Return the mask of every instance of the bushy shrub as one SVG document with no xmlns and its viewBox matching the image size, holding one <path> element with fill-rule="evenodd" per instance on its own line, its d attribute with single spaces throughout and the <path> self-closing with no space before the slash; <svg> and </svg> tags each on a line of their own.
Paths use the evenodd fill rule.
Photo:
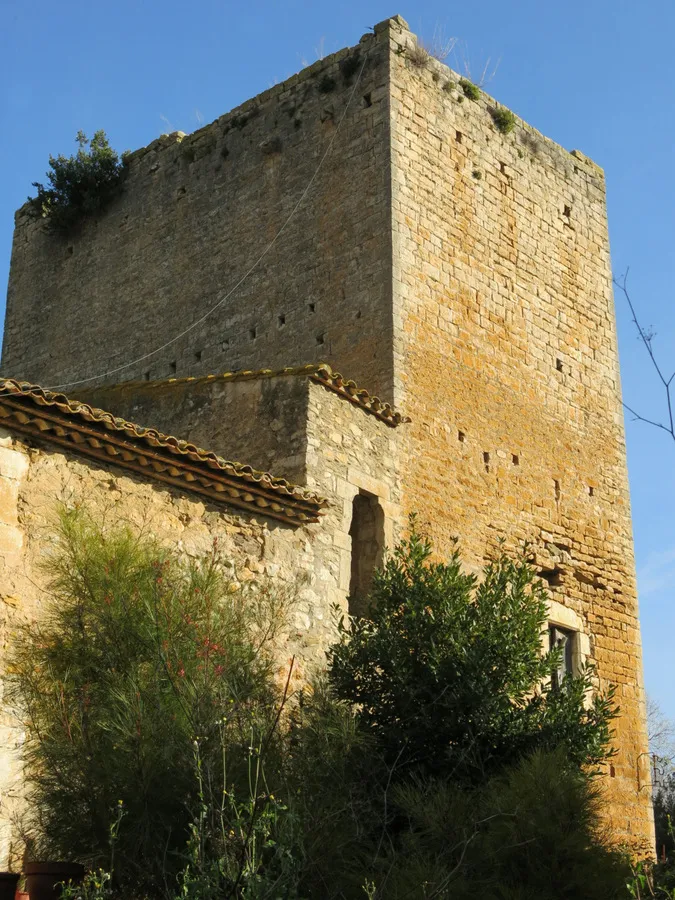
<svg viewBox="0 0 675 900">
<path fill-rule="evenodd" d="M 374 740 L 388 766 L 408 775 L 412 772 L 477 784 L 538 749 L 564 748 L 571 766 L 597 767 L 608 755 L 611 735 L 610 724 L 616 713 L 612 691 L 595 695 L 587 707 L 585 699 L 591 690 L 591 670 L 565 678 L 559 689 L 552 689 L 550 676 L 559 661 L 558 650 L 541 653 L 547 618 L 546 591 L 525 558 L 513 560 L 503 554 L 485 567 L 481 580 L 463 571 L 459 554 L 454 552 L 447 563 L 431 563 L 432 545 L 414 529 L 409 539 L 402 542 L 374 578 L 366 617 L 339 623 L 339 641 L 329 649 L 328 678 L 336 697 L 358 707 L 360 728 Z"/>
<path fill-rule="evenodd" d="M 491 109 L 491 116 L 497 130 L 503 134 L 507 134 L 513 131 L 516 121 L 515 115 L 509 110 L 502 107 Z"/>
<path fill-rule="evenodd" d="M 90 141 L 82 131 L 77 133 L 78 152 L 70 157 L 61 156 L 49 158 L 50 169 L 47 173 L 49 187 L 36 181 L 32 184 L 37 190 L 37 196 L 29 199 L 33 213 L 44 219 L 49 230 L 66 234 L 72 231 L 84 218 L 100 211 L 119 193 L 124 172 L 125 154 L 120 157 L 110 146 L 104 131 L 98 130 Z"/>
<path fill-rule="evenodd" d="M 476 102 L 480 97 L 480 88 L 472 82 L 465 78 L 461 78 L 459 83 L 464 95 L 469 99 Z"/>
<path fill-rule="evenodd" d="M 117 835 L 117 872 L 145 893 L 161 893 L 179 867 L 199 799 L 194 764 L 194 741 L 199 740 L 203 779 L 222 788 L 224 747 L 229 755 L 227 781 L 246 784 L 251 734 L 265 734 L 276 714 L 277 693 L 270 647 L 283 620 L 285 597 L 260 583 L 254 591 L 234 590 L 216 550 L 206 559 L 186 564 L 151 540 L 124 529 L 104 532 L 78 510 L 62 514 L 59 543 L 48 564 L 50 597 L 39 623 L 22 629 L 13 644 L 8 665 L 7 695 L 27 733 L 23 749 L 29 808 L 24 830 L 34 853 L 81 860 L 95 866 L 106 864 L 111 813 L 121 799 L 127 812 Z"/>
</svg>

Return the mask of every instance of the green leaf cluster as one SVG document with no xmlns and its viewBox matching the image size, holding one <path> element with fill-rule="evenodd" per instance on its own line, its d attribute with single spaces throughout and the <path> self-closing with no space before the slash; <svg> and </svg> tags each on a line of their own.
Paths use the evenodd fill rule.
<svg viewBox="0 0 675 900">
<path fill-rule="evenodd" d="M 50 169 L 47 173 L 48 187 L 38 181 L 32 184 L 37 190 L 37 196 L 28 200 L 35 216 L 43 218 L 49 230 L 64 234 L 72 232 L 85 218 L 96 214 L 105 208 L 120 191 L 125 170 L 125 154 L 120 157 L 110 146 L 104 130 L 98 130 L 90 140 L 82 131 L 78 132 L 76 140 L 79 148 L 75 155 L 68 157 L 61 155 L 49 158 Z"/>
<path fill-rule="evenodd" d="M 199 797 L 194 768 L 194 741 L 199 740 L 206 778 L 222 784 L 223 746 L 229 747 L 231 778 L 245 778 L 251 727 L 263 728 L 273 714 L 276 694 L 271 646 L 283 621 L 286 598 L 263 584 L 248 592 L 233 584 L 216 549 L 207 559 L 186 563 L 147 536 L 139 537 L 126 528 L 105 532 L 78 510 L 62 513 L 59 540 L 49 562 L 50 597 L 39 623 L 28 625 L 17 634 L 9 656 L 5 695 L 26 731 L 23 749 L 30 812 L 22 827 L 34 856 L 74 859 L 96 866 L 106 865 L 112 812 L 122 800 L 126 814 L 117 836 L 117 868 L 144 893 L 159 893 L 179 867 Z"/>
<path fill-rule="evenodd" d="M 329 651 L 328 678 L 337 698 L 358 708 L 360 728 L 374 740 L 388 764 L 403 772 L 415 771 L 475 785 L 537 750 L 564 747 L 570 766 L 595 768 L 610 754 L 611 720 L 616 714 L 612 690 L 592 696 L 592 670 L 566 677 L 559 690 L 553 690 L 550 675 L 559 662 L 558 650 L 542 652 L 547 623 L 547 594 L 524 556 L 514 560 L 503 553 L 486 566 L 480 579 L 463 571 L 458 551 L 446 562 L 431 562 L 431 544 L 414 529 L 375 575 L 367 617 L 339 623 L 339 640 Z"/>
</svg>

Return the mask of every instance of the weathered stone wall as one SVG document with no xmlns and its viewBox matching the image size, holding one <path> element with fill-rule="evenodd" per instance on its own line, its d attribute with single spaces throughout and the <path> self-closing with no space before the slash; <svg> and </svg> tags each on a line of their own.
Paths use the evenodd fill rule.
<svg viewBox="0 0 675 900">
<path fill-rule="evenodd" d="M 44 233 L 41 222 L 29 221 L 25 206 L 16 216 L 2 361 L 2 373 L 55 387 L 110 371 L 150 352 L 189 327 L 231 291 L 287 225 L 265 257 L 219 308 L 185 337 L 145 361 L 113 373 L 105 381 L 153 379 L 246 369 L 278 368 L 321 360 L 334 363 L 387 400 L 392 392 L 391 239 L 389 224 L 389 144 L 388 43 L 368 34 L 358 47 L 331 55 L 187 137 L 167 135 L 131 155 L 123 193 L 104 214 L 67 240 Z M 316 175 L 319 162 L 330 146 L 330 152 Z"/>
<path fill-rule="evenodd" d="M 273 377 L 243 377 L 165 381 L 145 383 L 132 382 L 81 392 L 79 398 L 90 404 L 106 410 L 114 410 L 115 415 L 180 438 L 217 453 L 232 461 L 244 463 L 299 484 L 306 484 L 305 461 L 306 457 L 308 385 L 306 378 L 289 375 Z"/>
<path fill-rule="evenodd" d="M 287 396 L 290 384 L 303 395 L 307 482 L 330 501 L 321 522 L 297 528 L 204 502 L 161 483 L 36 442 L 28 443 L 0 430 L 0 665 L 11 638 L 13 624 L 21 618 L 38 618 L 47 599 L 41 562 L 53 550 L 57 505 L 81 503 L 100 521 L 125 524 L 150 533 L 188 557 L 208 554 L 216 537 L 221 553 L 234 564 L 236 579 L 242 582 L 267 575 L 296 592 L 279 665 L 296 655 L 296 677 L 303 680 L 312 668 L 323 665 L 325 649 L 334 633 L 333 604 L 346 608 L 351 558 L 351 508 L 354 494 L 365 488 L 381 499 L 387 543 L 392 544 L 398 525 L 395 430 L 322 386 L 303 379 L 283 378 L 264 380 L 276 384 L 281 396 Z M 0 869 L 6 867 L 14 834 L 8 817 L 22 794 L 17 750 L 22 739 L 2 701 L 0 680 Z M 228 382 L 237 397 L 240 383 Z"/>
<path fill-rule="evenodd" d="M 519 121 L 510 135 L 496 130 L 489 110 L 497 105 L 485 93 L 472 102 L 455 86 L 459 78 L 434 60 L 421 67 L 413 65 L 406 50 L 415 38 L 403 29 L 392 29 L 392 140 L 396 405 L 413 415 L 401 448 L 403 509 L 418 511 L 442 553 L 457 534 L 468 562 L 480 565 L 502 536 L 511 548 L 530 540 L 556 600 L 572 612 L 603 687 L 616 683 L 621 714 L 616 726 L 617 754 L 608 783 L 612 798 L 612 826 L 617 836 L 648 844 L 652 829 L 640 640 L 603 178 L 602 170 L 580 155 L 568 153 Z"/>
</svg>

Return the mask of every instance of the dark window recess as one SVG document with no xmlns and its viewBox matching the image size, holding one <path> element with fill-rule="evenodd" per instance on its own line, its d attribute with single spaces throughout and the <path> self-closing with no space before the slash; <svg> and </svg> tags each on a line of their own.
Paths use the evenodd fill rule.
<svg viewBox="0 0 675 900">
<path fill-rule="evenodd" d="M 177 371 L 177 365 L 176 361 L 174 361 L 169 364 L 171 374 L 175 374 Z"/>
<path fill-rule="evenodd" d="M 148 381 L 150 381 L 150 371 L 146 371 L 143 375 L 143 380 Z"/>
<path fill-rule="evenodd" d="M 372 105 L 372 96 L 370 92 L 364 95 L 363 96 L 364 106 L 367 107 L 371 107 Z"/>
<path fill-rule="evenodd" d="M 560 688 L 566 675 L 573 675 L 573 664 L 575 632 L 564 629 L 556 625 L 549 625 L 549 647 L 551 651 L 559 649 L 560 653 L 560 657 L 557 664 L 552 673 L 552 683 L 554 688 Z"/>
<path fill-rule="evenodd" d="M 563 212 L 563 216 L 568 219 L 570 219 L 571 215 L 571 206 L 565 204 Z"/>
<path fill-rule="evenodd" d="M 201 361 L 202 359 L 202 352 L 203 351 L 199 350 L 194 352 L 194 356 L 196 361 Z"/>
<path fill-rule="evenodd" d="M 557 503 L 560 500 L 561 496 L 561 488 L 560 483 L 558 480 L 554 480 L 554 485 L 555 499 Z"/>
<path fill-rule="evenodd" d="M 458 431 L 458 438 L 459 442 L 465 442 L 466 435 L 462 430 Z"/>
<path fill-rule="evenodd" d="M 539 571 L 539 576 L 545 580 L 550 587 L 560 586 L 562 583 L 562 570 L 557 567 L 549 569 L 543 569 Z"/>
<path fill-rule="evenodd" d="M 221 345 L 223 350 L 229 348 L 230 344 L 230 338 L 224 338 Z"/>
<path fill-rule="evenodd" d="M 278 316 L 278 323 L 279 327 L 280 327 L 284 326 L 286 322 L 286 316 L 282 314 Z"/>
<path fill-rule="evenodd" d="M 515 454 L 512 454 L 512 462 L 514 466 L 519 466 L 519 455 Z"/>
<path fill-rule="evenodd" d="M 588 489 L 589 496 L 594 496 L 594 488 L 593 486 L 589 486 Z"/>
<path fill-rule="evenodd" d="M 308 305 L 309 312 L 314 313 L 316 309 L 316 305 L 314 302 L 310 302 Z"/>
<path fill-rule="evenodd" d="M 254 327 L 249 330 L 249 338 L 252 340 L 256 338 L 257 334 L 257 329 Z"/>
<path fill-rule="evenodd" d="M 316 336 L 316 341 L 317 345 L 323 345 L 325 341 L 325 335 L 326 334 L 322 333 Z"/>
<path fill-rule="evenodd" d="M 559 372 L 563 372 L 563 363 L 561 359 L 557 357 L 556 362 L 556 370 Z"/>
<path fill-rule="evenodd" d="M 462 142 L 463 136 L 461 132 L 460 131 L 456 131 L 456 142 L 461 144 Z"/>
<path fill-rule="evenodd" d="M 361 310 L 358 310 L 355 315 L 355 317 L 356 319 L 360 319 L 362 315 Z"/>
<path fill-rule="evenodd" d="M 367 611 L 367 597 L 375 570 L 382 564 L 384 552 L 384 513 L 376 496 L 362 491 L 353 498 L 352 519 L 349 532 L 351 539 L 351 573 L 349 599 L 349 613 L 353 616 L 363 616 Z"/>
<path fill-rule="evenodd" d="M 484 452 L 483 455 L 483 460 L 486 472 L 490 472 L 490 453 L 488 452 Z"/>
<path fill-rule="evenodd" d="M 504 162 L 500 162 L 500 170 L 502 174 L 507 175 L 507 170 L 506 165 Z"/>
</svg>

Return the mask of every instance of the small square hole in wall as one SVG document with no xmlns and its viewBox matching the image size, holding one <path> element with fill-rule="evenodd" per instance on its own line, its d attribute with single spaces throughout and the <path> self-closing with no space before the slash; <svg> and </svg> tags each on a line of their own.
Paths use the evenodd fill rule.
<svg viewBox="0 0 675 900">
<path fill-rule="evenodd" d="M 463 135 L 460 131 L 456 131 L 455 137 L 457 143 L 461 144 L 463 139 Z"/>
<path fill-rule="evenodd" d="M 314 313 L 316 310 L 316 304 L 315 302 L 312 302 L 308 303 L 308 309 L 310 313 Z"/>
<path fill-rule="evenodd" d="M 371 107 L 372 105 L 372 96 L 370 92 L 364 95 L 363 96 L 364 106 L 367 107 Z"/>
<path fill-rule="evenodd" d="M 196 361 L 201 361 L 202 359 L 202 352 L 203 351 L 199 350 L 194 352 L 194 356 Z"/>
<path fill-rule="evenodd" d="M 458 441 L 462 443 L 464 443 L 466 439 L 466 436 L 464 432 L 460 430 L 459 432 L 458 430 Z"/>
<path fill-rule="evenodd" d="M 323 345 L 325 341 L 325 335 L 326 334 L 322 333 L 316 336 L 316 341 L 317 345 Z"/>
<path fill-rule="evenodd" d="M 519 466 L 520 462 L 518 454 L 512 454 L 512 464 L 515 466 Z"/>
<path fill-rule="evenodd" d="M 503 175 L 507 175 L 507 170 L 506 165 L 504 162 L 500 162 L 500 171 Z"/>
<path fill-rule="evenodd" d="M 594 492 L 595 490 L 593 486 L 589 485 L 588 488 L 588 493 L 590 497 L 594 496 Z"/>
<path fill-rule="evenodd" d="M 170 373 L 172 374 L 176 374 L 177 370 L 177 365 L 176 361 L 172 361 L 169 365 Z"/>
<path fill-rule="evenodd" d="M 483 452 L 483 460 L 486 472 L 490 472 L 490 453 L 488 452 Z"/>
<path fill-rule="evenodd" d="M 249 329 L 249 338 L 252 340 L 256 338 L 257 334 L 257 330 L 254 326 L 253 328 Z"/>
<path fill-rule="evenodd" d="M 148 381 L 150 381 L 150 371 L 146 371 L 143 375 L 143 380 Z"/>
<path fill-rule="evenodd" d="M 563 372 L 563 363 L 561 359 L 557 357 L 556 362 L 556 370 L 559 372 Z"/>
<path fill-rule="evenodd" d="M 285 315 L 282 314 L 278 316 L 278 325 L 279 327 L 283 327 L 286 323 L 286 319 Z"/>
<path fill-rule="evenodd" d="M 571 206 L 565 204 L 563 212 L 563 216 L 568 219 L 571 217 Z"/>
<path fill-rule="evenodd" d="M 69 246 L 67 249 L 67 254 L 72 257 L 74 250 L 73 246 Z"/>
</svg>

